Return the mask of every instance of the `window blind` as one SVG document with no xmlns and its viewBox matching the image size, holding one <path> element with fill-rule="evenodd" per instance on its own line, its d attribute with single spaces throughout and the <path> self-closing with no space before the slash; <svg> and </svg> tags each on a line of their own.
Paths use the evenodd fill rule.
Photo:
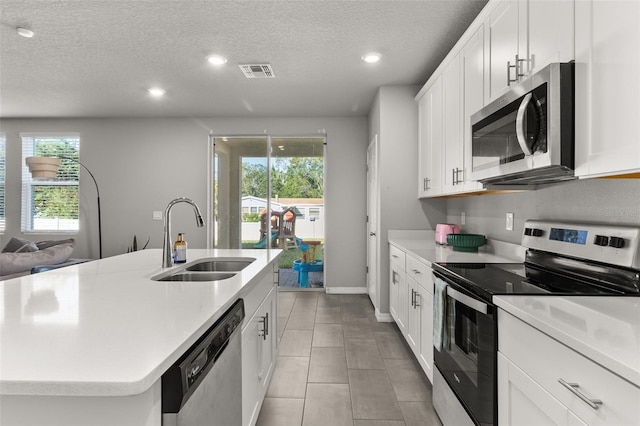
<svg viewBox="0 0 640 426">
<path fill-rule="evenodd" d="M 23 232 L 77 232 L 79 228 L 79 166 L 77 162 L 79 158 L 80 139 L 77 134 L 52 135 L 28 134 L 21 134 L 22 144 L 22 221 L 21 226 Z M 61 165 L 58 171 L 57 179 L 33 179 L 29 170 L 25 163 L 25 159 L 32 156 L 47 157 L 58 157 L 61 161 Z"/>
</svg>

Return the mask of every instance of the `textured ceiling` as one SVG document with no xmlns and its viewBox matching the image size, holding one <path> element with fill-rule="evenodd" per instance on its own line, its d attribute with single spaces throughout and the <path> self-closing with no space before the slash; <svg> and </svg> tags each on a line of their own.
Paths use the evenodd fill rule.
<svg viewBox="0 0 640 426">
<path fill-rule="evenodd" d="M 362 116 L 367 114 L 378 86 L 397 84 L 423 84 L 487 1 L 483 0 L 413 1 L 299 1 L 239 0 L 235 1 L 163 0 L 1 0 L 0 5 L 0 117 L 58 117 L 255 116 Z M 273 67 L 276 79 L 246 79 L 237 65 L 244 63 L 268 63 Z M 383 53 L 382 61 L 374 65 L 364 63 L 359 57 L 371 50 Z M 218 68 L 208 64 L 205 57 L 215 53 L 226 56 L 230 62 Z M 151 99 L 145 90 L 156 85 L 167 89 L 167 95 L 161 100 Z M 14 29 L 18 26 L 30 27 L 36 34 L 30 39 L 20 37 Z"/>
</svg>

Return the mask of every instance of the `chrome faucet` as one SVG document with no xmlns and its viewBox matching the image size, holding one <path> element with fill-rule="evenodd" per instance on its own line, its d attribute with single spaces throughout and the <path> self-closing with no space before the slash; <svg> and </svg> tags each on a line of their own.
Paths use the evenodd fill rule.
<svg viewBox="0 0 640 426">
<path fill-rule="evenodd" d="M 173 206 L 179 203 L 188 203 L 193 207 L 196 219 L 196 225 L 199 227 L 203 227 L 205 223 L 198 207 L 192 200 L 188 198 L 181 197 L 170 201 L 164 212 L 164 231 L 163 254 L 162 267 L 164 268 L 173 266 L 171 232 L 171 218 L 170 214 Z"/>
</svg>

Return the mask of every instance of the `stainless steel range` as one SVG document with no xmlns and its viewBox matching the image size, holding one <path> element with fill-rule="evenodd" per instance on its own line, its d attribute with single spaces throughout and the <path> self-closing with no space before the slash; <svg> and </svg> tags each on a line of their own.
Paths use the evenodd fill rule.
<svg viewBox="0 0 640 426">
<path fill-rule="evenodd" d="M 529 220 L 525 224 L 521 244 L 527 248 L 525 262 L 513 264 L 459 264 L 445 263 L 433 264 L 435 280 L 434 301 L 434 361 L 433 404 L 444 425 L 497 425 L 497 328 L 496 307 L 493 303 L 493 295 L 583 295 L 640 297 L 640 228 L 633 227 Z"/>
</svg>

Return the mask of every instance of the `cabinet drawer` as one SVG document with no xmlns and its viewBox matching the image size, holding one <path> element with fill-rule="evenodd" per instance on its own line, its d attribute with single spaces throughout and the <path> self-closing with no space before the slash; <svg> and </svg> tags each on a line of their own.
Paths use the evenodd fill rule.
<svg viewBox="0 0 640 426">
<path fill-rule="evenodd" d="M 632 384 L 582 355 L 504 311 L 500 310 L 498 315 L 499 351 L 572 412 L 589 425 L 640 425 L 640 389 Z M 559 380 L 580 385 L 575 391 L 592 400 L 602 400 L 602 405 L 597 409 L 593 408 L 565 386 L 561 384 Z"/>
<path fill-rule="evenodd" d="M 398 248 L 390 244 L 389 249 L 390 257 L 390 261 L 397 265 L 399 267 L 404 271 L 405 269 L 405 260 L 406 256 L 405 252 Z"/>
<path fill-rule="evenodd" d="M 421 261 L 411 256 L 406 256 L 406 274 L 414 279 L 430 293 L 433 294 L 433 284 L 432 269 L 427 265 Z"/>
</svg>

